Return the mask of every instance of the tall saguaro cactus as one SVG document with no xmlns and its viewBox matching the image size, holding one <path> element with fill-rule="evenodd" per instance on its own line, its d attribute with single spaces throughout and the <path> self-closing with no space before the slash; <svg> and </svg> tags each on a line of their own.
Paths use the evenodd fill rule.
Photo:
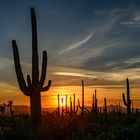
<svg viewBox="0 0 140 140">
<path fill-rule="evenodd" d="M 94 113 L 98 113 L 98 104 L 97 106 L 98 101 L 97 96 L 97 90 L 95 88 L 95 94 L 93 94 L 92 106 L 92 110 Z"/>
<path fill-rule="evenodd" d="M 104 113 L 107 114 L 107 102 L 105 97 L 104 100 Z"/>
<path fill-rule="evenodd" d="M 33 123 L 34 126 L 38 126 L 41 122 L 41 92 L 43 92 L 48 91 L 51 85 L 51 81 L 49 80 L 47 86 L 43 86 L 45 81 L 46 76 L 47 62 L 47 52 L 45 51 L 43 51 L 43 55 L 42 68 L 41 75 L 39 78 L 39 64 L 38 59 L 37 36 L 37 28 L 36 17 L 35 13 L 34 8 L 32 8 L 30 9 L 31 13 L 31 17 L 32 35 L 32 79 L 29 74 L 28 76 L 27 74 L 27 81 L 26 83 L 22 72 L 19 55 L 17 44 L 15 40 L 12 40 L 13 52 L 14 57 L 15 69 L 19 86 L 21 90 L 24 94 L 25 95 L 30 97 L 30 102 L 31 116 Z"/>
<path fill-rule="evenodd" d="M 122 95 L 124 104 L 127 108 L 127 114 L 130 114 L 131 112 L 131 105 L 130 92 L 129 81 L 128 77 L 126 80 L 127 92 L 127 102 L 126 100 L 124 92 Z"/>
<path fill-rule="evenodd" d="M 82 116 L 84 116 L 84 80 L 82 80 Z"/>
</svg>

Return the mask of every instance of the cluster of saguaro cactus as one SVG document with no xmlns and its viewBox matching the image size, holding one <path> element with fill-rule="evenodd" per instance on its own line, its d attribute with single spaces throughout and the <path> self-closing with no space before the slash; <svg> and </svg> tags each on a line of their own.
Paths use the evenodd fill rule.
<svg viewBox="0 0 140 140">
<path fill-rule="evenodd" d="M 97 113 L 98 111 L 98 105 L 97 92 L 95 88 L 95 93 L 93 94 L 92 107 L 92 112 Z"/>
<path fill-rule="evenodd" d="M 64 98 L 61 98 L 61 101 L 62 105 L 60 108 L 60 96 L 58 93 L 58 114 L 60 117 L 60 111 L 62 116 L 70 114 L 71 116 L 75 114 L 77 114 L 78 110 L 78 105 L 76 105 L 75 100 L 75 94 L 73 94 L 73 101 L 71 96 L 70 96 L 69 100 L 70 98 L 69 102 L 69 106 L 68 108 L 67 101 L 67 94 L 65 97 L 65 104 L 64 102 Z"/>
<path fill-rule="evenodd" d="M 126 79 L 126 86 L 128 87 L 126 88 L 127 95 L 126 95 L 127 97 L 125 97 L 125 94 L 124 93 L 122 94 L 124 104 L 127 107 L 127 114 L 130 114 L 131 113 L 131 99 L 130 99 L 130 87 L 129 87 L 129 79 L 128 78 Z M 126 98 L 127 98 L 127 99 Z"/>
<path fill-rule="evenodd" d="M 32 79 L 29 74 L 28 76 L 27 74 L 27 83 L 26 83 L 22 72 L 19 55 L 17 44 L 15 40 L 12 41 L 13 51 L 14 57 L 15 69 L 19 86 L 21 90 L 25 95 L 30 97 L 30 102 L 31 116 L 34 127 L 40 125 L 41 121 L 41 92 L 43 92 L 48 91 L 51 85 L 51 81 L 49 80 L 47 86 L 43 86 L 45 81 L 46 76 L 47 62 L 47 52 L 45 51 L 43 51 L 43 55 L 42 68 L 41 76 L 39 79 L 39 62 L 38 58 L 37 37 L 37 28 L 36 17 L 35 13 L 34 8 L 32 8 L 30 9 L 31 13 L 31 17 L 32 35 Z"/>
<path fill-rule="evenodd" d="M 77 114 L 78 110 L 78 105 L 75 104 L 75 94 L 73 94 L 73 102 L 71 96 L 70 98 L 70 112 L 69 112 L 71 116 L 75 114 Z"/>
</svg>

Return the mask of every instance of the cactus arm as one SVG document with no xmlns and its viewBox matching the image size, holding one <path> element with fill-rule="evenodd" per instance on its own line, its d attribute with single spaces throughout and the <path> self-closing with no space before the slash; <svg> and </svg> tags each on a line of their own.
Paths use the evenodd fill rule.
<svg viewBox="0 0 140 140">
<path fill-rule="evenodd" d="M 30 75 L 27 75 L 27 83 L 29 88 L 33 87 L 32 86 Z"/>
<path fill-rule="evenodd" d="M 48 83 L 48 85 L 43 87 L 41 90 L 41 92 L 43 92 L 48 91 L 51 85 L 51 80 L 49 80 Z"/>
<path fill-rule="evenodd" d="M 127 106 L 127 104 L 124 93 L 122 94 L 124 105 Z"/>
<path fill-rule="evenodd" d="M 78 105 L 81 110 L 82 110 L 82 107 L 80 106 L 80 102 L 78 98 Z M 85 109 L 88 113 L 90 111 L 88 109 L 84 107 L 84 111 Z"/>
<path fill-rule="evenodd" d="M 41 76 L 39 84 L 40 88 L 42 88 L 45 80 L 46 75 L 47 63 L 47 52 L 45 51 L 43 51 L 43 56 L 42 65 L 42 69 Z"/>
<path fill-rule="evenodd" d="M 19 54 L 16 42 L 15 40 L 12 40 L 13 51 L 14 59 L 15 67 L 17 78 L 19 85 L 20 88 L 26 96 L 29 96 L 29 90 L 25 82 L 21 67 L 20 62 Z"/>
<path fill-rule="evenodd" d="M 83 108 L 80 106 L 80 102 L 78 98 L 78 105 L 81 110 Z"/>
<path fill-rule="evenodd" d="M 77 104 L 75 113 L 79 112 L 78 111 L 78 106 Z"/>
<path fill-rule="evenodd" d="M 38 53 L 37 44 L 37 26 L 35 13 L 34 8 L 29 9 L 31 10 L 31 18 L 32 32 L 32 54 L 33 52 L 32 57 L 32 82 L 33 86 L 37 86 L 37 84 L 39 81 L 39 74 L 38 59 L 38 55 L 37 51 Z"/>
</svg>

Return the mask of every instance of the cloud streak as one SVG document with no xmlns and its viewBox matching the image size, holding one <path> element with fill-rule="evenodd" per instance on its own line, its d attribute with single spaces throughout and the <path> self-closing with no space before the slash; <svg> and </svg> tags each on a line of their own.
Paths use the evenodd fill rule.
<svg viewBox="0 0 140 140">
<path fill-rule="evenodd" d="M 55 72 L 52 74 L 57 75 L 69 76 L 74 77 L 72 76 L 77 77 L 82 77 L 93 78 L 97 78 L 97 76 L 93 76 L 88 74 L 77 73 L 71 72 Z"/>
<path fill-rule="evenodd" d="M 74 49 L 80 48 L 80 47 L 91 39 L 93 35 L 93 33 L 90 33 L 87 37 L 82 40 L 79 41 L 69 46 L 65 49 L 64 48 L 61 52 L 60 50 L 60 55 L 64 54 L 65 53 Z"/>
<path fill-rule="evenodd" d="M 128 20 L 122 22 L 123 25 L 126 25 L 132 27 L 140 27 L 140 13 L 138 12 L 134 13 L 133 14 Z"/>
</svg>

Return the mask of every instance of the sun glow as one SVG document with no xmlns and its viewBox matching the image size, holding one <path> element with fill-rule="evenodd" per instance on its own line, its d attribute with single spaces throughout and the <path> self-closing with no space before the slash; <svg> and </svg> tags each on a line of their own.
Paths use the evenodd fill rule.
<svg viewBox="0 0 140 140">
<path fill-rule="evenodd" d="M 66 105 L 66 96 L 60 96 L 59 103 L 60 106 L 63 107 L 61 106 L 65 107 Z"/>
</svg>

